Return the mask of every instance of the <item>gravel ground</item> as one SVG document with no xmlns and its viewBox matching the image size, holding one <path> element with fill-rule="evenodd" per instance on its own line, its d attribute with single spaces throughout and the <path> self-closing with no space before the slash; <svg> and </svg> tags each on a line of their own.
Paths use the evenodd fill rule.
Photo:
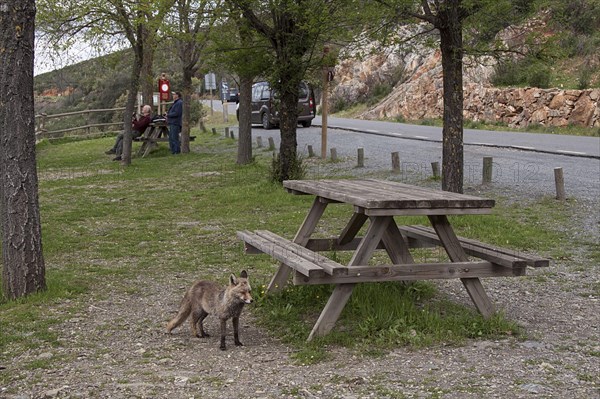
<svg viewBox="0 0 600 399">
<path fill-rule="evenodd" d="M 483 283 L 496 306 L 526 329 L 527 341 L 511 338 L 497 341 L 473 340 L 462 346 L 440 346 L 418 349 L 398 348 L 380 357 L 360 356 L 348 349 L 332 348 L 331 360 L 308 366 L 295 363 L 289 356 L 294 350 L 259 328 L 253 320 L 251 309 L 243 312 L 239 335 L 245 346 L 236 348 L 229 339 L 227 351 L 219 351 L 218 327 L 212 317 L 207 319 L 212 338 L 197 339 L 190 336 L 186 325 L 167 335 L 164 324 L 176 313 L 181 294 L 196 276 L 182 274 L 157 281 L 154 276 L 140 275 L 136 281 L 107 281 L 84 296 L 49 308 L 47 315 L 65 317 L 67 321 L 53 327 L 63 345 L 57 347 L 35 348 L 20 354 L 9 364 L 0 365 L 0 373 L 11 374 L 9 385 L 0 387 L 0 398 L 234 398 L 535 398 L 600 398 L 600 354 L 598 305 L 599 267 L 587 260 L 587 247 L 574 248 L 571 259 L 553 260 L 550 268 L 530 270 L 527 277 L 504 279 L 484 279 Z M 598 205 L 597 186 L 569 195 L 576 199 L 569 202 L 574 212 L 573 225 L 564 228 L 573 236 L 598 244 Z M 483 189 L 474 182 L 467 182 L 467 192 L 491 192 L 527 200 L 548 194 L 544 187 L 547 178 L 538 176 L 533 181 L 504 183 Z M 359 175 L 383 165 L 354 170 L 350 158 L 311 171 L 315 176 L 326 177 L 351 173 Z M 436 282 L 443 293 L 458 303 L 472 304 L 459 281 Z M 28 369 L 27 365 L 36 360 L 53 362 L 52 369 Z M 399 178 L 409 180 L 415 175 L 408 171 Z M 375 164 L 373 155 L 367 155 L 367 163 Z M 145 287 L 141 290 L 129 290 L 129 286 Z"/>
</svg>

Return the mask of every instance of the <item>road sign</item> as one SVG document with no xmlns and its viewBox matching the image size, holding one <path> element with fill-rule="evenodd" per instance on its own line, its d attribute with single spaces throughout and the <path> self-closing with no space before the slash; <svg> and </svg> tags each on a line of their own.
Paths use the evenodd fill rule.
<svg viewBox="0 0 600 399">
<path fill-rule="evenodd" d="M 214 73 L 209 73 L 205 75 L 205 89 L 208 90 L 216 90 L 216 77 Z"/>
<path fill-rule="evenodd" d="M 165 73 L 162 73 L 160 78 L 158 80 L 158 87 L 160 95 L 160 100 L 165 101 L 169 100 L 170 94 L 170 83 L 168 79 L 167 78 Z"/>
</svg>

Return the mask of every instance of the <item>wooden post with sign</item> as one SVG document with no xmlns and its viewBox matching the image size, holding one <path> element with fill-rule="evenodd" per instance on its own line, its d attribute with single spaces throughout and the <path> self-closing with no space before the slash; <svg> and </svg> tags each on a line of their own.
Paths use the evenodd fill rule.
<svg viewBox="0 0 600 399">
<path fill-rule="evenodd" d="M 158 110 L 161 115 L 166 113 L 166 103 L 170 97 L 170 83 L 167 77 L 166 73 L 162 73 L 158 80 L 159 92 L 159 103 Z"/>
<path fill-rule="evenodd" d="M 328 46 L 324 46 L 323 51 L 323 59 L 324 63 L 323 70 L 323 81 L 322 104 L 322 126 L 321 149 L 321 158 L 326 160 L 327 154 L 327 127 L 328 105 L 328 100 L 329 80 L 333 77 L 329 69 L 327 57 L 329 53 L 330 49 Z"/>
</svg>

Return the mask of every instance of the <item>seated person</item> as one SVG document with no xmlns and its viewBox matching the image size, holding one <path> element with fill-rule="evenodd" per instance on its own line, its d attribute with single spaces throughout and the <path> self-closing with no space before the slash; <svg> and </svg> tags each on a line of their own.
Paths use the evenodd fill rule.
<svg viewBox="0 0 600 399">
<path fill-rule="evenodd" d="M 150 105 L 144 105 L 142 108 L 142 113 L 136 120 L 135 115 L 132 119 L 132 139 L 134 139 L 141 136 L 152 121 L 151 112 L 152 110 Z M 124 133 L 120 133 L 116 138 L 115 144 L 110 150 L 106 151 L 106 154 L 117 154 L 113 161 L 120 161 L 121 159 L 123 144 Z"/>
</svg>

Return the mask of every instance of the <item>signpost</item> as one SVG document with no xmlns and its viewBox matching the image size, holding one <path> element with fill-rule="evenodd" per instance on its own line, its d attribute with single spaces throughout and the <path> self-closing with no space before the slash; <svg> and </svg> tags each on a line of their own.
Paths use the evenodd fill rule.
<svg viewBox="0 0 600 399">
<path fill-rule="evenodd" d="M 159 114 L 165 113 L 166 109 L 165 102 L 169 100 L 170 96 L 170 83 L 166 75 L 166 73 L 162 73 L 158 80 L 159 98 L 159 103 L 158 110 Z"/>
<path fill-rule="evenodd" d="M 211 102 L 210 106 L 211 110 L 211 115 L 213 115 L 213 90 L 216 90 L 216 78 L 215 74 L 211 72 L 205 75 L 205 89 L 210 91 L 210 98 Z"/>
<path fill-rule="evenodd" d="M 223 112 L 223 116 L 224 122 L 228 122 L 228 105 L 229 89 L 228 84 L 226 81 L 222 80 L 221 85 L 221 96 Z"/>
</svg>

